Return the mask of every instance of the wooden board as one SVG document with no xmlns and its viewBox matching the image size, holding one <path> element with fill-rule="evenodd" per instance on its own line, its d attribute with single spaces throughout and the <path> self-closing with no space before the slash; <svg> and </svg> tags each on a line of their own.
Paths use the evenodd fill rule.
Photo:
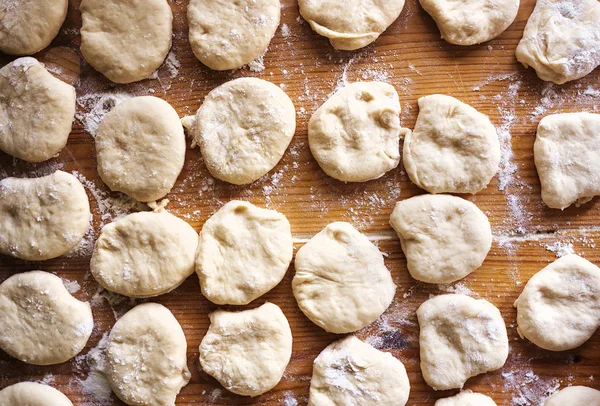
<svg viewBox="0 0 600 406">
<path fill-rule="evenodd" d="M 41 380 L 63 391 L 77 406 L 123 404 L 97 390 L 92 393 L 95 374 L 88 378 L 91 357 L 86 357 L 119 316 L 140 301 L 132 301 L 102 292 L 89 273 L 90 248 L 102 225 L 136 208 L 131 201 L 107 190 L 97 175 L 93 137 L 84 131 L 83 121 L 91 129 L 96 115 L 86 116 L 86 111 L 111 107 L 106 93 L 136 95 L 153 94 L 170 102 L 182 117 L 194 113 L 209 90 L 235 77 L 258 76 L 282 86 L 298 109 L 298 128 L 291 146 L 278 166 L 262 179 L 249 186 L 237 187 L 210 178 L 197 149 L 188 149 L 184 169 L 170 196 L 169 210 L 188 221 L 197 230 L 219 206 L 232 199 L 242 199 L 283 212 L 291 222 L 297 248 L 331 221 L 350 221 L 381 248 L 398 287 L 395 300 L 379 321 L 357 333 L 358 337 L 399 358 L 407 367 L 411 384 L 410 405 L 433 405 L 436 399 L 450 395 L 457 391 L 435 392 L 424 383 L 419 368 L 418 327 L 414 310 L 431 295 L 458 290 L 490 301 L 500 308 L 508 327 L 511 350 L 503 369 L 470 379 L 464 387 L 488 394 L 500 405 L 538 405 L 547 393 L 568 385 L 586 385 L 600 389 L 600 383 L 594 380 L 600 359 L 600 333 L 576 350 L 558 353 L 546 352 L 517 337 L 513 304 L 528 278 L 557 257 L 553 251 L 571 243 L 575 252 L 600 265 L 600 254 L 594 242 L 600 237 L 600 202 L 596 199 L 582 207 L 558 211 L 543 206 L 532 151 L 537 123 L 545 113 L 598 110 L 600 69 L 578 81 L 562 86 L 545 83 L 515 61 L 514 51 L 535 2 L 524 0 L 514 24 L 500 37 L 488 43 L 470 47 L 453 46 L 441 40 L 435 24 L 414 0 L 408 1 L 402 15 L 375 44 L 355 52 L 337 52 L 299 17 L 296 0 L 282 1 L 282 24 L 264 58 L 264 71 L 211 72 L 194 58 L 187 40 L 186 1 L 171 0 L 176 24 L 170 63 L 160 69 L 157 78 L 126 86 L 110 83 L 86 64 L 79 51 L 79 0 L 72 0 L 65 25 L 51 47 L 37 55 L 57 76 L 75 84 L 78 95 L 78 118 L 66 148 L 54 159 L 44 164 L 27 164 L 0 153 L 0 176 L 39 176 L 59 168 L 75 172 L 86 185 L 93 210 L 93 230 L 75 256 L 34 263 L 0 256 L 0 282 L 15 273 L 41 268 L 80 285 L 75 297 L 92 301 L 96 327 L 86 349 L 73 361 L 49 367 L 26 365 L 0 351 L 0 388 L 24 380 Z M 498 128 L 504 151 L 501 171 L 486 190 L 468 198 L 488 214 L 494 231 L 494 246 L 482 267 L 460 282 L 440 287 L 416 282 L 409 277 L 398 241 L 387 221 L 395 202 L 423 192 L 411 183 L 401 167 L 378 180 L 360 184 L 343 184 L 325 176 L 309 153 L 306 126 L 311 114 L 339 85 L 358 80 L 384 80 L 396 86 L 402 100 L 402 125 L 412 128 L 418 111 L 417 98 L 432 93 L 445 93 L 463 100 L 486 114 Z M 304 405 L 307 401 L 313 360 L 323 348 L 340 337 L 317 328 L 299 311 L 291 292 L 292 266 L 282 283 L 247 307 L 256 307 L 268 299 L 281 307 L 291 323 L 294 340 L 292 359 L 280 384 L 273 390 L 252 400 L 229 393 L 199 368 L 198 347 L 208 327 L 208 313 L 217 308 L 202 296 L 195 275 L 172 293 L 153 299 L 171 309 L 182 325 L 188 341 L 188 363 L 193 377 L 178 397 L 177 405 Z M 12 60 L 2 55 L 2 65 Z"/>
</svg>

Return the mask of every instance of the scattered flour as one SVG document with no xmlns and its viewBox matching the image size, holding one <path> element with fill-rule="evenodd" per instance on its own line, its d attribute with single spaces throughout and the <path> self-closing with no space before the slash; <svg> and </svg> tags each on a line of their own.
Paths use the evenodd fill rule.
<svg viewBox="0 0 600 406">
<path fill-rule="evenodd" d="M 558 241 L 551 244 L 546 244 L 542 246 L 549 251 L 550 251 L 555 253 L 557 258 L 559 258 L 569 254 L 574 254 L 575 252 L 573 246 L 573 244 L 569 242 L 565 243 L 559 242 Z"/>
<path fill-rule="evenodd" d="M 117 105 L 132 97 L 123 93 L 87 93 L 77 98 L 77 103 L 78 107 L 75 117 L 82 125 L 85 131 L 92 136 L 95 137 L 99 125 L 105 115 Z"/>
<path fill-rule="evenodd" d="M 79 291 L 81 288 L 80 284 L 76 281 L 71 281 L 63 278 L 63 283 L 70 294 L 73 294 Z"/>
<path fill-rule="evenodd" d="M 289 26 L 285 23 L 281 25 L 281 31 L 283 38 L 289 38 L 291 35 L 291 31 Z"/>
<path fill-rule="evenodd" d="M 557 391 L 560 386 L 560 381 L 556 378 L 552 378 L 545 380 L 536 375 L 531 369 L 522 369 L 501 373 L 505 381 L 504 386 L 507 392 L 513 392 L 512 405 L 517 406 L 538 406 L 543 404 L 545 399 Z"/>
<path fill-rule="evenodd" d="M 105 374 L 106 362 L 105 354 L 109 333 L 107 330 L 103 335 L 97 345 L 84 355 L 78 355 L 74 360 L 75 371 L 80 373 L 84 370 L 88 371 L 85 379 L 76 379 L 83 393 L 90 396 L 94 399 L 93 406 L 109 406 L 114 404 L 112 397 L 112 391 Z"/>
<path fill-rule="evenodd" d="M 293 392 L 289 391 L 285 391 L 287 392 L 284 392 L 283 406 L 296 406 L 298 405 L 298 401 L 297 400 L 294 396 Z"/>
<path fill-rule="evenodd" d="M 260 72 L 264 71 L 265 68 L 264 63 L 264 57 L 266 53 L 269 50 L 265 50 L 265 52 L 260 55 L 255 59 L 246 65 L 249 70 L 253 72 Z"/>
</svg>

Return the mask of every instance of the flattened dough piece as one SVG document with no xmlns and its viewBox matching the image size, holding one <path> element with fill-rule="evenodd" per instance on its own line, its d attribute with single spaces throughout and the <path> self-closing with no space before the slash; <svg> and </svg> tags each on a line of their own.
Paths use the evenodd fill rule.
<svg viewBox="0 0 600 406">
<path fill-rule="evenodd" d="M 381 252 L 367 238 L 347 222 L 334 222 L 327 226 L 298 250 L 295 260 L 296 273 L 292 282 L 293 293 L 302 312 L 313 322 L 327 331 L 340 334 L 356 331 L 372 323 L 386 310 L 393 300 L 395 288 L 390 272 L 386 267 Z"/>
<path fill-rule="evenodd" d="M 498 309 L 488 301 L 481 299 L 477 300 L 463 294 L 448 294 L 434 297 L 424 302 L 417 310 L 420 333 L 419 343 L 422 374 L 427 384 L 435 390 L 462 388 L 465 382 L 471 377 L 501 368 L 506 361 L 508 354 L 508 339 L 504 321 Z"/>
<path fill-rule="evenodd" d="M 334 406 L 338 405 L 353 406 L 404 406 L 407 402 L 410 391 L 410 385 L 404 364 L 389 353 L 379 351 L 353 336 L 332 343 L 324 349 L 314 361 L 308 406 Z"/>
<path fill-rule="evenodd" d="M 12 356 L 26 363 L 38 365 L 50 365 L 65 362 L 77 355 L 85 346 L 92 332 L 93 320 L 90 304 L 76 299 L 70 294 L 59 277 L 43 271 L 32 271 L 13 275 L 0 284 L 0 348 Z"/>
<path fill-rule="evenodd" d="M 406 171 L 413 183 L 431 193 L 475 193 L 485 188 L 496 173 L 500 162 L 500 147 L 495 128 L 487 117 L 470 106 L 450 96 L 436 94 L 418 98 L 419 112 L 414 131 L 406 135 L 404 143 L 403 160 Z"/>
<path fill-rule="evenodd" d="M 495 402 L 489 397 L 479 393 L 475 393 L 470 390 L 465 390 L 454 396 L 437 400 L 434 406 L 497 406 Z"/>
<path fill-rule="evenodd" d="M 57 257 L 67 253 L 78 244 L 88 230 L 91 215 L 88 198 L 82 184 L 71 174 L 61 171 L 57 171 L 50 175 L 38 178 L 5 178 L 0 181 L 0 253 L 27 260 L 43 260 Z"/>
<path fill-rule="evenodd" d="M 571 386 L 563 389 L 548 398 L 545 402 L 543 406 L 563 406 L 567 405 L 572 406 L 600 406 L 600 391 L 584 386 Z"/>
<path fill-rule="evenodd" d="M 207 333 L 201 342 L 199 359 L 203 370 L 216 379 L 229 391 L 243 396 L 257 396 L 274 388 L 281 379 L 291 357 L 292 349 L 292 336 L 288 321 L 279 307 L 268 302 L 257 308 L 238 312 L 218 310 L 210 314 L 210 325 Z"/>
<path fill-rule="evenodd" d="M 70 400 L 63 394 L 59 391 L 49 386 L 43 384 L 32 382 L 21 382 L 7 387 L 0 391 L 0 405 L 13 406 L 73 406 Z"/>
</svg>

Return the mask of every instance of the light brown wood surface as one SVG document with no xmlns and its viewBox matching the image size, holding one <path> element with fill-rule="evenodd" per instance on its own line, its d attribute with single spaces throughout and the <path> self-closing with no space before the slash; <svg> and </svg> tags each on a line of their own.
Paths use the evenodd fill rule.
<svg viewBox="0 0 600 406">
<path fill-rule="evenodd" d="M 381 248 L 397 285 L 396 299 L 380 320 L 356 334 L 403 361 L 408 371 L 411 387 L 409 405 L 433 405 L 437 398 L 451 395 L 457 391 L 435 392 L 424 383 L 420 371 L 416 308 L 430 296 L 454 290 L 487 299 L 500 308 L 509 332 L 510 355 L 503 369 L 470 379 L 464 387 L 490 395 L 498 405 L 539 405 L 547 392 L 568 385 L 586 385 L 600 389 L 600 382 L 594 379 L 600 368 L 600 333 L 576 350 L 556 353 L 541 350 L 516 335 L 514 302 L 528 278 L 557 257 L 547 247 L 557 243 L 572 243 L 575 252 L 600 265 L 600 254 L 594 242 L 600 238 L 600 203 L 597 198 L 581 207 L 562 211 L 549 209 L 541 202 L 539 182 L 532 159 L 536 125 L 544 114 L 571 111 L 596 111 L 599 101 L 600 69 L 576 82 L 558 86 L 541 82 L 531 69 L 526 70 L 514 59 L 514 51 L 534 3 L 525 0 L 513 25 L 497 39 L 485 44 L 468 47 L 453 46 L 440 39 L 436 26 L 415 0 L 409 0 L 399 19 L 372 46 L 353 52 L 337 52 L 299 17 L 296 0 L 282 0 L 282 22 L 290 31 L 279 29 L 264 59 L 265 71 L 255 73 L 246 69 L 224 72 L 211 71 L 194 58 L 187 40 L 186 0 L 170 1 L 176 19 L 172 51 L 181 64 L 178 75 L 164 67 L 159 70 L 159 78 L 124 86 L 111 83 L 85 63 L 79 50 L 79 0 L 72 0 L 64 27 L 49 48 L 35 55 L 60 77 L 75 84 L 79 99 L 78 116 L 85 113 L 102 92 L 160 96 L 172 104 L 182 117 L 194 113 L 209 90 L 231 79 L 253 75 L 281 85 L 296 105 L 298 128 L 289 150 L 274 170 L 250 186 L 233 186 L 210 178 L 198 150 L 188 148 L 184 170 L 170 195 L 168 209 L 200 230 L 205 220 L 220 206 L 231 199 L 242 199 L 283 212 L 291 222 L 297 248 L 331 221 L 350 221 Z M 503 135 L 505 159 L 501 173 L 483 192 L 467 197 L 489 216 L 494 232 L 494 246 L 482 267 L 460 282 L 440 287 L 411 280 L 399 243 L 387 221 L 395 202 L 423 192 L 410 182 L 401 166 L 378 180 L 359 184 L 344 184 L 327 177 L 312 158 L 307 143 L 307 123 L 313 111 L 344 81 L 381 79 L 394 85 L 401 96 L 403 126 L 412 128 L 418 111 L 416 99 L 427 94 L 442 93 L 457 97 L 488 115 Z M 278 387 L 254 399 L 230 394 L 199 368 L 198 347 L 208 327 L 208 313 L 218 307 L 202 297 L 195 274 L 173 292 L 151 300 L 165 305 L 174 313 L 186 333 L 191 380 L 178 397 L 177 405 L 303 405 L 307 403 L 312 363 L 321 350 L 339 337 L 314 326 L 299 310 L 291 292 L 292 265 L 283 281 L 273 290 L 243 309 L 257 306 L 268 300 L 280 306 L 290 321 L 294 339 L 292 359 Z M 110 193 L 98 177 L 93 139 L 77 120 L 66 148 L 55 159 L 43 164 L 28 164 L 0 153 L 0 176 L 38 176 L 58 168 L 78 172 L 85 180 L 93 212 L 93 234 L 97 236 L 102 225 L 116 218 L 117 211 L 109 203 L 123 200 L 120 194 Z M 89 272 L 89 249 L 83 255 L 30 263 L 0 255 L 0 282 L 16 272 L 41 269 L 82 285 L 77 298 L 94 301 L 95 329 L 83 355 L 96 345 L 122 313 L 141 301 L 105 300 Z M 0 351 L 0 388 L 24 380 L 43 380 L 65 393 L 76 406 L 122 404 L 114 399 L 103 402 L 85 391 L 81 383 L 90 371 L 84 356 L 60 365 L 43 367 L 24 364 Z M 15 58 L 1 56 L 2 65 Z"/>
</svg>

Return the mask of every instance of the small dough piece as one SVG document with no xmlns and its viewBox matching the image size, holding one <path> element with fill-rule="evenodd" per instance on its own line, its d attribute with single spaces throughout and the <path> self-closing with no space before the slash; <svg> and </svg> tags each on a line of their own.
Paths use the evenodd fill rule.
<svg viewBox="0 0 600 406">
<path fill-rule="evenodd" d="M 534 10 L 527 22 L 523 36 L 516 49 L 516 57 L 526 68 L 530 66 L 534 68 L 539 78 L 559 84 L 578 79 L 587 75 L 600 65 L 600 3 L 596 0 L 538 0 Z"/>
<path fill-rule="evenodd" d="M 413 183 L 431 193 L 476 193 L 485 188 L 496 173 L 500 162 L 501 151 L 495 128 L 487 117 L 470 106 L 450 96 L 435 94 L 419 98 L 418 103 L 420 109 L 414 131 L 406 135 L 404 145 L 403 160 L 406 171 Z"/>
<path fill-rule="evenodd" d="M 190 380 L 191 374 L 187 366 L 187 342 L 183 331 L 177 320 L 167 308 L 157 303 L 144 303 L 133 308 L 117 321 L 110 332 L 106 349 L 106 375 L 112 389 L 119 398 L 128 405 L 174 406 L 177 394 Z"/>
<path fill-rule="evenodd" d="M 279 0 L 259 0 L 235 2 L 228 0 L 190 0 L 188 7 L 189 37 L 190 44 L 195 55 L 203 64 L 214 70 L 221 70 L 236 69 L 251 62 L 265 52 L 279 25 L 281 4 Z"/>
<path fill-rule="evenodd" d="M 489 397 L 479 393 L 475 393 L 470 390 L 465 390 L 454 396 L 437 400 L 434 406 L 497 406 L 495 402 Z"/>
<path fill-rule="evenodd" d="M 82 351 L 92 332 L 94 323 L 90 304 L 76 299 L 70 294 L 59 277 L 43 271 L 31 271 L 14 275 L 5 280 L 0 287 L 0 348 L 12 356 L 26 363 L 38 365 L 50 365 L 66 362 Z"/>
<path fill-rule="evenodd" d="M 328 225 L 297 251 L 295 262 L 296 273 L 292 282 L 293 293 L 302 312 L 313 322 L 327 331 L 340 334 L 356 331 L 374 322 L 389 306 L 393 299 L 396 287 L 389 272 L 384 263 L 383 256 L 376 246 L 350 224 L 343 222 L 335 222 Z"/>
<path fill-rule="evenodd" d="M 238 312 L 218 310 L 210 314 L 210 326 L 199 348 L 200 354 L 199 359 L 203 370 L 216 379 L 229 391 L 243 396 L 258 396 L 274 388 L 280 381 L 291 357 L 292 349 L 292 335 L 288 321 L 279 307 L 268 302 L 257 308 Z"/>
<path fill-rule="evenodd" d="M 33 382 L 21 382 L 7 387 L 0 391 L 0 405 L 7 406 L 73 406 L 72 402 L 63 394 L 59 391 L 47 385 Z"/>
<path fill-rule="evenodd" d="M 99 126 L 95 140 L 99 175 L 111 190 L 122 192 L 141 202 L 151 202 L 162 198 L 172 189 L 184 165 L 186 146 L 185 135 L 178 114 L 168 102 L 152 96 L 143 96 L 129 99 L 118 105 L 105 116 Z"/>
<path fill-rule="evenodd" d="M 0 69 L 0 145 L 0 149 L 13 156 L 31 162 L 39 162 L 47 160 L 57 155 L 65 146 L 72 127 L 75 112 L 76 98 L 75 89 L 70 85 L 63 82 L 48 72 L 43 65 L 33 58 L 29 57 L 17 59 Z"/>
<path fill-rule="evenodd" d="M 160 67 L 167 55 L 171 45 L 173 15 L 167 0 L 82 0 L 80 8 L 82 20 L 81 37 L 81 51 L 86 60 L 97 70 L 110 80 L 116 83 L 129 83 L 145 79 Z"/>
<path fill-rule="evenodd" d="M 317 110 L 311 117 L 308 127 L 308 139 L 311 152 L 325 173 L 338 180 L 349 182 L 361 182 L 379 178 L 392 169 L 396 168 L 400 161 L 399 141 L 402 130 L 400 126 L 400 104 L 398 94 L 392 85 L 380 82 L 356 82 L 348 85 L 336 93 L 321 106 Z"/>
<path fill-rule="evenodd" d="M 417 280 L 430 283 L 450 283 L 463 278 L 481 266 L 491 248 L 492 238 L 491 226 L 487 217 L 476 205 L 464 199 L 448 195 L 429 195 L 425 194 L 398 202 L 390 218 L 390 223 L 397 233 L 407 260 L 407 267 L 412 277 Z"/>
<path fill-rule="evenodd" d="M 355 50 L 366 46 L 376 40 L 399 16 L 405 4 L 405 0 L 351 0 L 343 2 L 336 0 L 299 0 L 299 11 L 303 18 L 308 21 L 314 31 L 323 36 L 327 37 L 334 48 L 341 50 Z"/>
<path fill-rule="evenodd" d="M 527 283 L 523 291 L 514 304 L 517 309 L 517 329 L 520 336 L 526 338 L 541 348 L 552 351 L 564 351 L 578 347 L 587 341 L 594 333 L 600 325 L 600 268 L 575 254 L 569 254 L 558 259 L 534 275 Z"/>
<path fill-rule="evenodd" d="M 259 208 L 247 202 L 234 200 L 226 204 L 206 221 L 200 233 L 196 261 L 196 267 L 203 295 L 213 303 L 220 304 L 242 305 L 249 303 L 270 290 L 281 282 L 291 262 L 293 255 L 293 241 L 289 222 L 285 216 L 277 211 Z"/>
<path fill-rule="evenodd" d="M 424 302 L 417 310 L 420 333 L 419 343 L 422 374 L 427 384 L 435 390 L 462 388 L 465 382 L 471 377 L 502 368 L 508 356 L 508 339 L 504 321 L 498 309 L 488 301 L 481 299 L 477 300 L 463 294 L 447 294 L 434 297 Z"/>
<path fill-rule="evenodd" d="M 294 104 L 281 88 L 267 81 L 255 78 L 240 78 L 228 82 L 212 90 L 206 97 L 202 105 L 197 112 L 193 131 L 194 143 L 200 146 L 205 163 L 211 174 L 218 179 L 238 185 L 251 183 L 269 172 L 279 162 L 292 139 L 296 126 Z"/>
<path fill-rule="evenodd" d="M 334 406 L 338 405 L 353 406 L 404 406 L 407 402 L 410 391 L 410 385 L 406 370 L 402 362 L 395 358 L 390 353 L 378 351 L 370 345 L 353 336 L 332 343 L 324 349 L 314 361 L 308 406 Z"/>
<path fill-rule="evenodd" d="M 37 261 L 54 258 L 66 254 L 81 241 L 88 229 L 91 216 L 88 198 L 83 185 L 71 174 L 61 171 L 57 171 L 50 175 L 37 178 L 6 178 L 0 181 L 0 253 L 27 260 Z"/>
<path fill-rule="evenodd" d="M 584 386 L 571 386 L 563 389 L 546 399 L 544 406 L 600 406 L 600 391 Z"/>
</svg>

